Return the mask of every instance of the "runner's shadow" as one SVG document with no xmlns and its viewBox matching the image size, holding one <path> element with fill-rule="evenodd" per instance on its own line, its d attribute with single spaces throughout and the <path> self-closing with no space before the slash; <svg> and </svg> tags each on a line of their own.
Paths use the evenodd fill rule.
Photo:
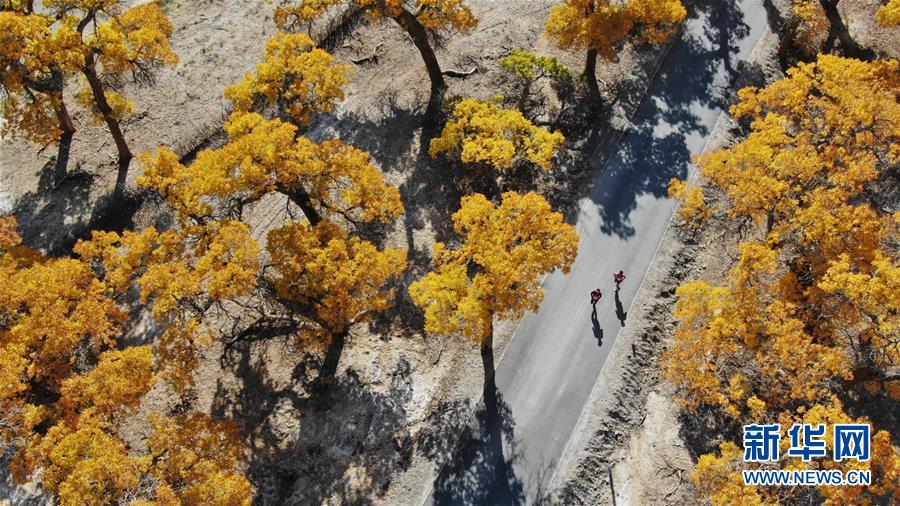
<svg viewBox="0 0 900 506">
<path fill-rule="evenodd" d="M 623 305 L 619 297 L 618 291 L 616 291 L 615 296 L 616 316 L 619 320 L 623 328 L 628 314 L 624 311 Z"/>
<path fill-rule="evenodd" d="M 603 330 L 598 319 L 596 307 L 595 306 L 591 313 L 592 329 L 594 337 L 598 340 L 598 346 L 602 346 Z"/>
</svg>

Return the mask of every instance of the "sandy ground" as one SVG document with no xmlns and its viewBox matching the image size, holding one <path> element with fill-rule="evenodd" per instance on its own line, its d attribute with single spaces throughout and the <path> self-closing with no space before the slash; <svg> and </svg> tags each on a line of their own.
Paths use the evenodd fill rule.
<svg viewBox="0 0 900 506">
<path fill-rule="evenodd" d="M 409 248 L 411 268 L 398 288 L 397 306 L 370 325 L 354 327 L 338 368 L 341 373 L 331 406 L 310 405 L 305 386 L 318 369 L 319 355 L 300 352 L 290 337 L 242 343 L 227 350 L 220 344 L 208 350 L 197 375 L 197 388 L 187 405 L 240 421 L 248 451 L 248 472 L 258 492 L 258 504 L 416 504 L 424 477 L 430 476 L 436 449 L 454 436 L 434 420 L 450 413 L 469 416 L 481 390 L 481 365 L 476 347 L 464 340 L 421 335 L 421 316 L 405 295 L 405 286 L 427 268 L 434 241 L 448 239 L 450 219 L 461 196 L 473 190 L 498 189 L 443 161 L 429 159 L 422 144 L 420 122 L 427 93 L 427 75 L 409 38 L 393 23 L 372 24 L 362 20 L 334 45 L 333 52 L 341 63 L 377 52 L 377 58 L 357 66 L 345 100 L 334 114 L 322 117 L 308 132 L 313 138 L 338 137 L 368 151 L 391 183 L 399 187 L 407 213 L 387 231 L 384 244 Z M 578 444 L 566 455 L 571 465 L 563 497 L 590 504 L 605 503 L 609 481 L 597 480 L 612 463 L 616 494 L 637 504 L 691 498 L 686 473 L 671 469 L 690 469 L 689 457 L 677 445 L 677 415 L 668 392 L 656 381 L 655 360 L 672 325 L 669 316 L 674 286 L 699 269 L 690 262 L 697 249 L 670 233 L 634 310 L 634 321 L 647 320 L 647 325 L 617 340 L 617 355 L 603 374 L 621 379 L 610 389 L 617 397 L 596 398 L 594 415 L 585 418 Z M 220 93 L 259 60 L 266 38 L 274 32 L 270 4 L 259 0 L 177 0 L 163 3 L 175 27 L 173 44 L 182 61 L 174 68 L 161 70 L 155 87 L 127 89 L 138 114 L 125 133 L 136 153 L 165 143 L 183 155 L 221 141 L 220 126 L 228 107 Z M 88 124 L 83 113 L 75 113 L 78 124 L 69 167 L 76 175 L 54 189 L 48 176 L 55 152 L 20 141 L 0 143 L 0 211 L 12 210 L 21 222 L 27 244 L 48 249 L 66 248 L 97 215 L 100 199 L 111 191 L 115 175 L 114 148 L 104 127 Z M 577 72 L 582 62 L 581 54 L 563 54 L 550 48 L 541 33 L 552 1 L 469 1 L 481 24 L 471 35 L 449 38 L 437 54 L 445 69 L 477 70 L 466 79 L 449 79 L 451 95 L 486 97 L 511 91 L 495 60 L 517 47 L 555 55 Z M 591 139 L 613 148 L 663 49 L 625 49 L 618 62 L 599 65 L 598 76 L 607 86 L 607 98 L 616 102 Z M 578 200 L 602 160 L 584 161 L 580 148 L 592 132 L 568 130 L 570 149 L 560 157 L 560 168 L 552 174 L 508 176 L 501 188 L 539 189 L 565 212 Z M 285 202 L 275 197 L 259 203 L 252 219 L 256 238 L 284 218 Z M 166 212 L 152 201 L 142 202 L 128 224 L 138 228 L 159 222 Z M 181 410 L 169 389 L 159 385 L 145 400 L 142 410 Z M 495 351 L 498 357 L 512 334 L 516 321 L 496 324 Z M 0 480 L 0 496 L 9 495 L 24 505 L 29 491 Z M 146 434 L 140 418 L 123 429 L 137 447 Z M 635 457 L 650 448 L 664 456 L 647 462 Z M 151 325 L 137 338 L 152 339 Z M 136 162 L 130 172 L 131 179 L 141 171 Z M 608 411 L 613 402 L 623 405 L 620 411 Z M 543 86 L 552 109 L 555 100 Z"/>
</svg>

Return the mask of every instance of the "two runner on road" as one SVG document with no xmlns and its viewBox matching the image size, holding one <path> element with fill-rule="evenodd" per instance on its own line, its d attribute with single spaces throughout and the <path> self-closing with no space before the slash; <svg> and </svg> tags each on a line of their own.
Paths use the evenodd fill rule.
<svg viewBox="0 0 900 506">
<path fill-rule="evenodd" d="M 602 297 L 602 293 L 600 288 L 596 288 L 590 293 L 590 297 L 591 305 L 595 307 L 597 303 Z M 625 280 L 626 277 L 621 269 L 619 272 L 614 274 L 613 277 L 616 287 L 615 291 L 618 292 L 620 288 L 621 283 Z"/>
</svg>

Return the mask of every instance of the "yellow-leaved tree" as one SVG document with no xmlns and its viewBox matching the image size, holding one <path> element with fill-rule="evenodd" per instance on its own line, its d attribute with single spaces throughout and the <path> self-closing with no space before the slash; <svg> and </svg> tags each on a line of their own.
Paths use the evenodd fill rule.
<svg viewBox="0 0 900 506">
<path fill-rule="evenodd" d="M 819 487 L 819 493 L 837 503 L 894 502 L 900 495 L 897 478 L 900 460 L 883 423 L 878 410 L 865 410 L 866 403 L 895 402 L 898 397 L 896 368 L 900 365 L 900 269 L 895 243 L 900 219 L 872 203 L 871 189 L 884 183 L 900 158 L 900 105 L 897 100 L 898 68 L 897 60 L 866 62 L 822 54 L 816 62 L 799 64 L 783 79 L 763 89 L 742 89 L 731 114 L 749 124 L 750 134 L 732 147 L 703 155 L 697 161 L 705 179 L 726 194 L 726 218 L 756 228 L 757 240 L 740 244 L 739 259 L 721 285 L 695 280 L 679 287 L 675 316 L 679 322 L 672 348 L 663 355 L 663 374 L 676 386 L 687 411 L 713 410 L 729 420 L 745 423 L 781 423 L 785 434 L 792 423 L 863 421 L 877 425 L 872 440 L 881 457 L 852 465 L 872 471 L 873 484 L 866 487 Z M 719 453 L 702 456 L 693 477 L 702 493 L 717 504 L 772 502 L 789 498 L 799 490 L 751 489 L 739 481 L 736 448 L 741 435 L 728 433 Z M 838 396 L 870 399 L 848 410 Z M 813 461 L 803 466 L 826 469 L 835 462 Z M 777 465 L 786 469 L 797 462 L 783 458 Z M 689 215 L 696 195 L 686 194 Z"/>
<path fill-rule="evenodd" d="M 150 313 L 164 327 L 158 345 L 161 375 L 180 394 L 193 385 L 192 376 L 203 349 L 213 343 L 213 334 L 203 326 L 203 318 L 214 304 L 246 296 L 256 288 L 258 271 L 261 267 L 260 249 L 246 224 L 231 219 L 192 225 L 184 229 L 161 232 L 152 227 L 136 232 L 94 232 L 90 241 L 77 244 L 75 250 L 83 260 L 104 273 L 107 284 L 117 293 L 124 293 L 133 287 L 138 287 L 142 303 L 149 305 Z"/>
<path fill-rule="evenodd" d="M 878 22 L 883 26 L 893 28 L 900 26 L 900 0 L 888 0 L 888 2 L 879 9 L 876 14 Z"/>
<path fill-rule="evenodd" d="M 175 241 L 198 246 L 194 258 L 212 243 L 196 241 L 198 233 L 217 223 L 246 227 L 241 221 L 245 207 L 271 194 L 284 194 L 306 218 L 287 221 L 267 233 L 267 265 L 249 264 L 259 260 L 255 240 L 247 236 L 240 240 L 253 245 L 235 275 L 242 289 L 214 296 L 211 284 L 192 283 L 210 299 L 243 299 L 239 304 L 254 311 L 257 317 L 248 323 L 236 321 L 242 329 L 229 338 L 233 341 L 277 322 L 282 332 L 295 332 L 302 347 L 327 348 L 320 378 L 325 384 L 334 378 L 349 328 L 388 307 L 394 293 L 389 284 L 406 270 L 406 252 L 396 248 L 380 248 L 356 233 L 367 224 L 386 224 L 404 212 L 398 189 L 386 183 L 382 174 L 370 161 L 367 153 L 338 140 L 312 141 L 299 132 L 317 113 L 330 111 L 342 97 L 349 68 L 336 64 L 328 53 L 315 47 L 307 35 L 277 33 L 269 42 L 263 61 L 239 83 L 224 92 L 235 108 L 223 127 L 229 139 L 220 149 L 204 149 L 186 166 L 169 148 L 159 147 L 155 155 L 141 154 L 145 170 L 138 183 L 159 193 L 174 211 L 183 236 Z M 182 332 L 209 340 L 196 318 L 181 318 L 181 325 L 173 328 L 173 338 Z M 277 107 L 276 119 L 268 119 L 259 112 L 267 112 L 260 102 Z M 168 272 L 174 282 L 185 284 L 186 275 Z M 189 354 L 189 350 L 172 347 L 172 355 Z M 173 283 L 179 294 L 192 292 Z M 245 297 L 254 289 L 252 300 Z"/>
<path fill-rule="evenodd" d="M 62 24 L 56 29 L 52 28 L 54 20 L 50 17 L 31 12 L 24 5 L 17 9 L 5 2 L 0 11 L 0 87 L 3 93 L 3 122 L 0 132 L 5 138 L 21 135 L 35 143 L 46 145 L 59 142 L 67 147 L 77 129 L 63 99 L 63 90 L 67 78 L 75 72 L 83 59 L 78 38 L 70 26 Z"/>
<path fill-rule="evenodd" d="M 447 87 L 443 74 L 429 39 L 431 33 L 454 31 L 463 35 L 477 26 L 477 20 L 463 0 L 416 0 L 412 2 L 401 0 L 351 0 L 355 4 L 366 11 L 371 19 L 380 20 L 386 17 L 394 20 L 407 32 L 421 55 L 426 67 L 431 84 L 431 99 L 428 106 L 434 109 L 440 102 L 440 96 Z M 289 28 L 304 24 L 308 25 L 314 20 L 321 17 L 329 7 L 342 3 L 342 0 L 279 0 L 274 17 L 281 28 Z"/>
<path fill-rule="evenodd" d="M 432 139 L 429 148 L 429 153 L 433 158 L 443 153 L 455 153 L 464 164 L 486 165 L 499 170 L 511 169 L 516 163 L 525 160 L 546 170 L 553 169 L 553 158 L 565 140 L 561 132 L 551 132 L 535 125 L 515 109 L 504 109 L 493 103 L 485 102 L 470 98 L 462 101 L 455 106 L 451 118 L 444 127 L 439 137 Z"/>
<path fill-rule="evenodd" d="M 336 102 L 344 99 L 343 86 L 348 83 L 350 67 L 336 64 L 330 54 L 317 47 L 307 35 L 278 33 L 268 41 L 264 60 L 258 64 L 255 70 L 246 74 L 243 81 L 226 89 L 224 93 L 226 98 L 232 101 L 234 111 L 245 112 L 252 111 L 256 99 L 260 97 L 270 104 L 276 105 L 280 111 L 299 125 L 307 125 L 315 113 L 332 111 Z"/>
<path fill-rule="evenodd" d="M 685 19 L 687 12 L 680 0 L 564 0 L 561 5 L 553 7 L 546 25 L 546 33 L 550 41 L 560 49 L 586 51 L 586 60 L 583 76 L 593 99 L 599 100 L 600 92 L 595 75 L 598 56 L 608 60 L 614 58 L 618 45 L 629 37 L 636 37 L 647 42 L 657 44 L 663 43 L 678 24 Z"/>
<path fill-rule="evenodd" d="M 40 9 L 34 9 L 34 2 L 4 2 L 0 17 L 0 24 L 4 29 L 4 40 L 0 47 L 0 61 L 3 65 L 0 79 L 7 94 L 4 105 L 5 117 L 12 120 L 8 128 L 23 130 L 29 138 L 46 142 L 60 140 L 69 143 L 75 128 L 63 102 L 62 93 L 67 80 L 77 74 L 82 80 L 82 86 L 76 94 L 76 101 L 86 107 L 97 121 L 105 122 L 114 140 L 122 167 L 118 183 L 124 184 L 124 172 L 132 155 L 119 123 L 132 112 L 132 103 L 112 86 L 127 76 L 140 83 L 152 82 L 154 69 L 161 65 L 174 65 L 178 60 L 169 43 L 173 28 L 166 15 L 155 1 L 127 7 L 119 0 L 52 0 L 43 2 Z"/>
<path fill-rule="evenodd" d="M 326 342 L 328 346 L 319 376 L 320 382 L 328 383 L 334 381 L 348 332 L 352 325 L 369 320 L 374 313 L 390 308 L 396 290 L 390 287 L 392 281 L 401 278 L 406 268 L 406 251 L 398 248 L 379 249 L 375 244 L 352 235 L 345 229 L 329 221 L 324 221 L 315 226 L 300 222 L 293 222 L 271 231 L 268 236 L 268 248 L 274 273 L 271 280 L 279 298 L 294 313 L 310 315 L 314 325 L 305 325 L 300 332 L 302 342 L 315 346 Z"/>
<path fill-rule="evenodd" d="M 553 82 L 556 88 L 565 87 L 571 82 L 572 76 L 571 71 L 554 57 L 546 56 L 539 56 L 534 52 L 517 49 L 513 49 L 510 54 L 497 60 L 500 68 L 515 78 L 518 97 L 516 104 L 516 108 L 524 112 L 528 104 L 534 84 L 543 78 L 548 78 Z"/>
<path fill-rule="evenodd" d="M 302 211 L 305 221 L 290 221 L 269 232 L 267 247 L 270 263 L 265 275 L 262 270 L 247 270 L 248 279 L 264 278 L 263 287 L 272 287 L 268 292 L 286 312 L 284 319 L 293 323 L 302 344 L 313 347 L 328 346 L 322 379 L 333 377 L 350 326 L 387 307 L 393 291 L 385 287 L 405 270 L 405 251 L 379 247 L 351 233 L 367 223 L 388 223 L 403 212 L 398 190 L 386 184 L 380 171 L 370 163 L 366 153 L 334 139 L 317 143 L 296 134 L 297 127 L 277 119 L 267 120 L 258 114 L 235 112 L 224 126 L 230 140 L 221 148 L 201 151 L 193 163 L 184 166 L 168 148 L 159 148 L 155 156 L 141 156 L 147 168 L 139 182 L 161 194 L 175 211 L 182 229 L 190 236 L 197 227 L 240 219 L 244 207 L 271 193 L 282 193 Z"/>
<path fill-rule="evenodd" d="M 435 245 L 432 271 L 409 286 L 409 293 L 414 303 L 425 311 L 425 330 L 430 333 L 444 335 L 459 333 L 479 344 L 484 368 L 485 400 L 489 402 L 496 397 L 494 385 L 493 318 L 520 318 L 527 310 L 537 310 L 544 294 L 540 285 L 543 276 L 555 268 L 567 272 L 576 258 L 579 239 L 574 227 L 564 222 L 562 214 L 555 212 L 543 197 L 533 192 L 522 194 L 506 192 L 499 205 L 494 205 L 480 193 L 461 198 L 461 209 L 453 215 L 454 228 L 461 240 L 459 247 L 451 248 L 440 242 Z"/>
<path fill-rule="evenodd" d="M 172 419 L 156 415 L 167 424 L 153 423 L 148 451 L 122 438 L 120 431 L 124 420 L 135 415 L 136 407 L 155 382 L 157 365 L 151 345 L 129 346 L 121 339 L 126 316 L 118 301 L 125 295 L 120 289 L 120 273 L 107 271 L 90 258 L 50 258 L 21 245 L 12 217 L 0 219 L 0 447 L 15 451 L 11 468 L 16 479 L 22 483 L 40 473 L 40 485 L 63 505 L 100 505 L 135 501 L 142 504 L 183 503 L 251 504 L 252 488 L 240 471 L 241 461 L 236 430 L 229 422 L 216 422 L 200 413 Z M 141 265 L 133 257 L 121 259 L 121 267 Z"/>
</svg>

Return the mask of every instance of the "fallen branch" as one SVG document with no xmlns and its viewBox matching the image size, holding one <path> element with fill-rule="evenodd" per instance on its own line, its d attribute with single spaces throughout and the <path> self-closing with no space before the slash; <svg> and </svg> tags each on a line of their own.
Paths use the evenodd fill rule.
<svg viewBox="0 0 900 506">
<path fill-rule="evenodd" d="M 467 71 L 451 70 L 446 70 L 441 73 L 449 77 L 460 78 L 464 78 L 470 76 L 478 71 L 478 67 L 476 66 L 471 69 Z"/>
<path fill-rule="evenodd" d="M 677 492 L 684 480 L 683 477 L 683 470 L 678 469 L 678 481 L 675 485 L 675 486 L 672 490 L 665 494 L 665 499 L 668 500 L 671 496 Z"/>
</svg>

